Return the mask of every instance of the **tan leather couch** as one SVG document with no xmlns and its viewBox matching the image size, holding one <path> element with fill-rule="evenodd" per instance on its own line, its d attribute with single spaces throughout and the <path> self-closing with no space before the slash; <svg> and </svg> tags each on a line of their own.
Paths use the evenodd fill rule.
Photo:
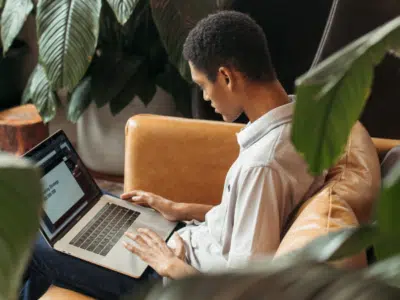
<svg viewBox="0 0 400 300">
<path fill-rule="evenodd" d="M 125 190 L 140 189 L 150 191 L 176 201 L 218 204 L 221 198 L 226 172 L 237 156 L 239 150 L 235 134 L 241 129 L 242 125 L 208 121 L 146 115 L 139 115 L 128 120 L 126 128 L 125 174 Z M 276 255 L 281 255 L 304 245 L 319 236 L 338 229 L 366 222 L 370 219 L 374 203 L 380 187 L 380 170 L 377 152 L 384 153 L 400 143 L 396 140 L 376 139 L 371 140 L 365 129 L 358 122 L 353 129 L 344 154 L 336 165 L 329 170 L 325 186 L 314 196 L 306 201 L 288 223 L 287 229 Z M 90 299 L 85 296 L 53 286 L 41 299 Z M 362 253 L 352 258 L 337 262 L 340 267 L 359 268 L 366 265 L 366 254 Z"/>
</svg>

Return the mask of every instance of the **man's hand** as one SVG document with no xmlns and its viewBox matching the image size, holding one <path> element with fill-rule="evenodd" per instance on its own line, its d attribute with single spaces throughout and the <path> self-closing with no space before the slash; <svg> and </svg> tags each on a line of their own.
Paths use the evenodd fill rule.
<svg viewBox="0 0 400 300">
<path fill-rule="evenodd" d="M 126 200 L 138 205 L 148 206 L 156 210 L 164 216 L 167 220 L 172 221 L 189 221 L 193 220 L 204 221 L 207 213 L 214 206 L 194 203 L 177 203 L 154 194 L 147 192 L 134 190 L 130 192 L 122 194 L 120 199 Z"/>
<path fill-rule="evenodd" d="M 141 259 L 150 265 L 156 272 L 162 276 L 172 278 L 178 278 L 195 273 L 197 271 L 185 263 L 182 259 L 185 255 L 184 243 L 180 236 L 175 232 L 176 250 L 171 249 L 156 233 L 148 229 L 138 229 L 138 234 L 136 235 L 128 232 L 124 234 L 136 243 L 136 246 L 129 243 L 123 242 L 124 247 L 134 254 L 138 255 Z"/>
<path fill-rule="evenodd" d="M 163 215 L 167 220 L 172 221 L 178 221 L 183 220 L 180 214 L 179 204 L 172 201 L 151 193 L 142 191 L 130 191 L 132 192 L 125 193 L 121 195 L 121 199 L 129 201 L 135 204 L 144 206 L 148 206 L 154 209 Z"/>
</svg>

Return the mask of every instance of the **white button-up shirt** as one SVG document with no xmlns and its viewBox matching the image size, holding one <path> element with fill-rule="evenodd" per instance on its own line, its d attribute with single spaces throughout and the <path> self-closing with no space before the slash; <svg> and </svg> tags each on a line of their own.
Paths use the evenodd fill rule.
<svg viewBox="0 0 400 300">
<path fill-rule="evenodd" d="M 314 177 L 309 174 L 307 165 L 303 159 L 296 151 L 291 142 L 291 125 L 294 106 L 293 100 L 291 103 L 275 108 L 254 122 L 247 125 L 237 136 L 240 147 L 240 154 L 228 172 L 226 179 L 221 203 L 207 213 L 205 222 L 196 225 L 192 224 L 178 231 L 186 244 L 186 261 L 195 268 L 202 272 L 211 272 L 232 267 L 237 267 L 255 256 L 273 254 L 279 246 L 281 233 L 290 213 L 302 200 L 308 197 L 321 187 L 324 181 L 324 176 Z M 172 238 L 169 244 L 173 247 L 174 243 Z"/>
</svg>

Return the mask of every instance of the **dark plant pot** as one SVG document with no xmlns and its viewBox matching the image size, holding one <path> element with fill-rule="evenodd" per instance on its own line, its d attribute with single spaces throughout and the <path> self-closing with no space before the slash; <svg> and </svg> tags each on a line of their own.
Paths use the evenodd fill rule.
<svg viewBox="0 0 400 300">
<path fill-rule="evenodd" d="M 20 104 L 23 91 L 23 87 L 21 87 L 20 81 L 21 75 L 23 71 L 24 65 L 24 56 L 28 54 L 29 47 L 24 42 L 16 40 L 8 52 L 6 56 L 1 55 L 0 60 L 0 110 L 2 110 L 16 106 Z M 0 51 L 3 52 L 3 48 L 1 46 Z"/>
</svg>

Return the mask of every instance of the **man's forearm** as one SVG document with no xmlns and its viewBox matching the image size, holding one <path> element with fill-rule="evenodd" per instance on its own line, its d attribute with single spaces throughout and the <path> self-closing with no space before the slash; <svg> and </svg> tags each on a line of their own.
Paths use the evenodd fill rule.
<svg viewBox="0 0 400 300">
<path fill-rule="evenodd" d="M 211 205 L 198 204 L 188 203 L 176 203 L 176 211 L 177 209 L 179 215 L 179 219 L 182 221 L 189 221 L 193 220 L 204 221 L 205 219 L 205 215 L 214 207 Z"/>
</svg>

